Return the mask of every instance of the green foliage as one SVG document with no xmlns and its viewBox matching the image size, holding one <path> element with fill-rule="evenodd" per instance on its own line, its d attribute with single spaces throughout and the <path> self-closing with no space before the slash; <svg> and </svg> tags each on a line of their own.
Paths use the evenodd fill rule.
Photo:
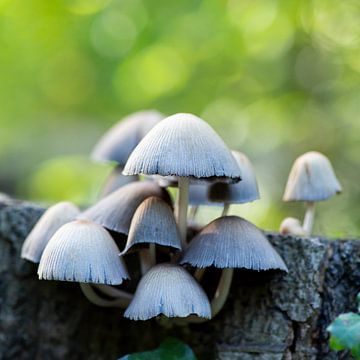
<svg viewBox="0 0 360 360">
<path fill-rule="evenodd" d="M 128 355 L 125 356 L 118 360 L 197 360 L 193 352 L 189 346 L 182 342 L 176 339 L 170 338 L 162 343 L 158 349 L 150 351 Z"/>
<path fill-rule="evenodd" d="M 327 329 L 331 334 L 330 343 L 331 349 L 338 351 L 347 349 L 350 350 L 355 359 L 360 359 L 360 315 L 355 313 L 347 313 L 339 316 Z M 360 292 L 357 298 L 359 306 L 359 312 L 360 310 Z"/>
</svg>

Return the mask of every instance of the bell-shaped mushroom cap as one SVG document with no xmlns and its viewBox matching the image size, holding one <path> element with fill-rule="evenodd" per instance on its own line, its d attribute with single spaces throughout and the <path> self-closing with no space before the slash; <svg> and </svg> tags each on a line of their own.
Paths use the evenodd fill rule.
<svg viewBox="0 0 360 360">
<path fill-rule="evenodd" d="M 107 179 L 106 179 L 101 191 L 101 197 L 104 197 L 108 195 L 121 187 L 134 182 L 139 181 L 139 177 L 137 175 L 131 176 L 126 176 L 122 174 L 123 168 L 119 166 L 116 166 L 111 172 Z"/>
<path fill-rule="evenodd" d="M 264 234 L 254 225 L 246 220 L 236 216 L 227 216 L 216 219 L 204 228 L 190 243 L 181 260 L 180 264 L 189 264 L 195 267 L 201 268 L 213 266 L 220 268 L 242 268 L 254 270 L 269 270 L 274 269 L 287 271 L 287 267 L 282 259 L 272 246 Z"/>
<path fill-rule="evenodd" d="M 336 194 L 340 193 L 342 190 L 341 186 L 334 172 L 331 164 L 327 157 L 320 153 L 312 151 L 304 154 L 296 160 L 291 170 L 288 180 L 283 198 L 284 201 L 306 201 L 311 202 L 325 200 Z"/>
<path fill-rule="evenodd" d="M 40 279 L 104 284 L 115 285 L 121 284 L 123 280 L 129 278 L 125 265 L 119 255 L 119 250 L 109 233 L 102 227 L 89 221 L 77 220 L 64 225 L 60 228 L 50 240 L 44 251 L 39 264 L 38 273 Z"/>
<path fill-rule="evenodd" d="M 180 113 L 171 116 L 158 123 L 143 139 L 131 154 L 127 163 L 124 169 L 124 174 L 129 175 L 143 174 L 169 176 L 173 175 L 181 177 L 210 178 L 216 177 L 220 178 L 229 179 L 236 182 L 240 180 L 240 170 L 230 151 L 222 140 L 210 126 L 203 120 L 193 115 Z"/>
<path fill-rule="evenodd" d="M 165 201 L 157 197 L 151 197 L 144 200 L 137 209 L 131 222 L 127 244 L 122 254 L 127 253 L 131 247 L 137 244 L 152 243 L 164 246 L 171 247 L 181 250 L 181 240 L 180 235 L 172 209 Z"/>
<path fill-rule="evenodd" d="M 132 301 L 124 314 L 125 317 L 133 320 L 147 320 L 162 314 L 168 317 L 186 317 L 193 314 L 203 318 L 211 318 L 211 310 L 209 301 L 204 291 L 192 276 L 182 267 L 172 264 L 159 264 L 150 269 L 141 279 Z"/>
<path fill-rule="evenodd" d="M 212 201 L 224 203 L 229 203 L 238 204 L 250 202 L 257 200 L 260 197 L 259 194 L 258 186 L 254 171 L 251 162 L 245 154 L 235 151 L 231 151 L 238 164 L 240 168 L 241 174 L 241 181 L 235 184 L 215 183 L 209 188 L 208 198 Z"/>
<path fill-rule="evenodd" d="M 36 224 L 27 237 L 22 247 L 21 254 L 21 258 L 28 260 L 35 263 L 39 263 L 40 259 L 45 248 L 50 239 L 61 226 L 75 219 L 80 212 L 80 211 L 76 206 L 69 202 L 60 202 L 48 208 Z"/>
<path fill-rule="evenodd" d="M 104 134 L 96 145 L 91 155 L 92 159 L 101 162 L 114 161 L 123 166 L 124 166 L 129 156 L 136 146 L 152 127 L 164 118 L 162 114 L 154 110 L 148 110 L 135 113 L 128 116 L 116 124 Z"/>
<path fill-rule="evenodd" d="M 153 196 L 157 196 L 163 199 L 168 203 L 171 204 L 171 200 L 169 195 L 166 190 L 160 187 L 157 183 L 149 181 L 143 181 L 141 182 L 135 182 L 124 186 L 105 197 L 77 217 L 80 219 L 85 219 L 90 220 L 110 230 L 124 234 L 128 234 L 132 218 L 139 205 L 147 198 Z"/>
</svg>

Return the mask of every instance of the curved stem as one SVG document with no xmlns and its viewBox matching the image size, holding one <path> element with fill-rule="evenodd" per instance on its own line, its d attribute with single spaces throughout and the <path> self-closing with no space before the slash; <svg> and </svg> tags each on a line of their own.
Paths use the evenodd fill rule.
<svg viewBox="0 0 360 360">
<path fill-rule="evenodd" d="M 220 281 L 214 297 L 211 303 L 212 315 L 212 317 L 216 316 L 221 310 L 223 307 L 227 299 L 230 289 L 232 281 L 234 270 L 235 269 L 223 269 Z"/>
<path fill-rule="evenodd" d="M 116 298 L 120 298 L 124 300 L 128 300 L 131 301 L 133 297 L 133 295 L 132 294 L 122 290 L 116 288 L 109 285 L 101 284 L 92 285 L 92 286 L 104 294 L 108 296 Z"/>
<path fill-rule="evenodd" d="M 100 297 L 93 289 L 90 284 L 84 283 L 79 283 L 82 291 L 86 298 L 93 304 L 102 307 L 117 307 L 125 309 L 129 304 L 131 300 L 124 299 L 120 299 L 120 298 L 112 300 L 106 300 Z"/>
<path fill-rule="evenodd" d="M 227 216 L 230 208 L 230 203 L 224 203 L 222 215 L 222 217 Z"/>
<path fill-rule="evenodd" d="M 189 178 L 185 177 L 178 177 L 178 188 L 179 186 L 178 194 L 177 203 L 178 201 L 177 208 L 177 216 L 178 224 L 182 241 L 183 250 L 185 249 L 187 242 L 186 243 L 187 231 L 187 216 L 189 197 Z"/>
<path fill-rule="evenodd" d="M 310 236 L 312 232 L 314 222 L 315 214 L 315 203 L 313 202 L 307 202 L 306 205 L 306 211 L 303 224 L 303 228 L 305 232 L 306 235 Z"/>
</svg>

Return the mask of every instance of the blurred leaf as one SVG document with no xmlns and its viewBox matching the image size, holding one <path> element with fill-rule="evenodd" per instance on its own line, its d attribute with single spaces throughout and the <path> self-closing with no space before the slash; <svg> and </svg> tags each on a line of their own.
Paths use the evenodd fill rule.
<svg viewBox="0 0 360 360">
<path fill-rule="evenodd" d="M 124 356 L 118 360 L 197 360 L 193 352 L 189 346 L 179 340 L 171 338 L 166 340 L 162 343 L 158 349 L 141 353 L 137 353 Z"/>
</svg>

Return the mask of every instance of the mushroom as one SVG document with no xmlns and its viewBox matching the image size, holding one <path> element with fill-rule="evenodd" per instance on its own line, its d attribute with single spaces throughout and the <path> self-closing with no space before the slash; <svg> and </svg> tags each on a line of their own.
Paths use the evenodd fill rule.
<svg viewBox="0 0 360 360">
<path fill-rule="evenodd" d="M 149 181 L 140 182 L 130 183 L 111 193 L 107 196 L 78 216 L 78 219 L 83 219 L 90 220 L 110 230 L 127 235 L 129 231 L 131 220 L 138 206 L 147 198 L 152 196 L 156 196 L 160 197 L 170 204 L 172 203 L 169 195 L 166 190 L 160 187 L 157 183 Z"/>
<path fill-rule="evenodd" d="M 141 140 L 148 132 L 151 128 L 164 118 L 162 114 L 154 110 L 149 110 L 145 111 L 137 112 L 126 117 L 117 123 L 104 134 L 93 149 L 91 156 L 93 160 L 101 162 L 116 162 L 119 166 L 123 167 L 126 163 L 130 154 Z"/>
<path fill-rule="evenodd" d="M 212 303 L 212 316 L 215 316 L 222 308 L 227 298 L 231 283 L 234 268 L 241 268 L 258 271 L 269 270 L 281 270 L 287 272 L 287 267 L 282 259 L 272 246 L 262 231 L 245 219 L 235 216 L 228 216 L 218 218 L 205 227 L 189 244 L 182 257 L 180 264 L 188 264 L 197 268 L 203 268 L 213 266 L 217 268 L 224 269 L 216 295 Z"/>
<path fill-rule="evenodd" d="M 127 185 L 127 184 L 139 181 L 139 177 L 137 176 L 126 176 L 122 174 L 123 168 L 120 166 L 116 166 L 111 172 L 107 178 L 101 190 L 101 198 L 105 197 L 116 190 L 123 186 Z"/>
<path fill-rule="evenodd" d="M 216 178 L 236 182 L 240 180 L 240 171 L 238 165 L 223 141 L 207 123 L 194 115 L 181 113 L 170 116 L 158 123 L 143 139 L 134 150 L 124 168 L 124 175 L 134 175 L 143 174 L 148 175 L 177 176 L 179 189 L 177 205 L 177 218 L 183 245 L 186 245 L 189 178 L 210 180 Z"/>
<path fill-rule="evenodd" d="M 206 294 L 193 277 L 183 268 L 174 264 L 163 263 L 155 266 L 148 271 L 142 278 L 139 283 L 133 299 L 124 314 L 124 317 L 134 320 L 147 320 L 162 314 L 168 317 L 178 317 L 183 318 L 194 314 L 202 318 L 211 319 L 211 310 L 209 301 Z"/>
<path fill-rule="evenodd" d="M 297 218 L 288 217 L 283 220 L 280 226 L 280 230 L 279 231 L 281 235 L 288 235 L 301 236 L 305 236 L 305 232 L 300 221 L 301 220 L 295 219 Z"/>
<path fill-rule="evenodd" d="M 257 181 L 251 162 L 246 155 L 237 151 L 232 151 L 232 154 L 240 167 L 242 181 L 235 184 L 228 184 L 219 182 L 211 185 L 208 191 L 208 197 L 211 202 L 220 202 L 224 204 L 224 208 L 222 216 L 226 216 L 229 210 L 230 204 L 241 204 L 254 201 L 260 198 Z"/>
<path fill-rule="evenodd" d="M 156 263 L 156 253 L 155 244 L 176 249 L 181 251 L 181 240 L 178 228 L 174 217 L 172 208 L 163 200 L 157 197 L 150 197 L 143 201 L 137 209 L 131 222 L 127 243 L 122 255 L 128 253 L 135 245 L 144 244 L 149 244 L 149 251 L 145 250 L 140 251 L 142 270 L 143 274 Z"/>
<path fill-rule="evenodd" d="M 50 240 L 45 249 L 41 258 L 38 270 L 39 279 L 66 281 L 85 283 L 117 285 L 121 284 L 123 280 L 129 278 L 124 262 L 118 255 L 119 249 L 110 235 L 104 228 L 92 222 L 83 220 L 76 220 L 62 226 L 54 235 Z"/>
<path fill-rule="evenodd" d="M 50 239 L 61 226 L 75 219 L 80 212 L 80 210 L 76 206 L 69 202 L 60 202 L 47 209 L 36 224 L 27 237 L 22 247 L 21 254 L 21 258 L 22 258 L 35 263 L 39 263 L 40 259 L 45 248 Z"/>
<path fill-rule="evenodd" d="M 342 189 L 340 184 L 335 174 L 330 162 L 326 156 L 318 152 L 313 151 L 304 154 L 297 158 L 291 170 L 288 180 L 283 198 L 284 201 L 305 201 L 307 209 L 306 212 L 303 225 L 304 230 L 307 235 L 311 235 L 314 221 L 315 209 L 315 202 L 325 200 L 337 194 L 341 193 Z"/>
</svg>

